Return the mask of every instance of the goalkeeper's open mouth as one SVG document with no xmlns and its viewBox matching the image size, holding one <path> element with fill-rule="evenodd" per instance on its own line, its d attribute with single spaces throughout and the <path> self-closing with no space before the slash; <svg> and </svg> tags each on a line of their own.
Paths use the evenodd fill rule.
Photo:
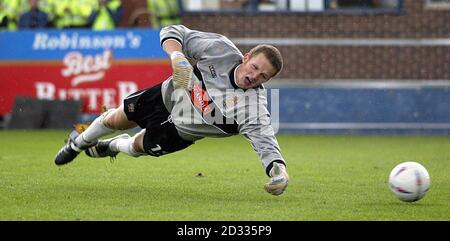
<svg viewBox="0 0 450 241">
<path fill-rule="evenodd" d="M 251 81 L 253 80 L 248 77 L 245 77 L 245 80 L 244 81 L 246 86 L 251 86 L 254 82 L 255 81 Z"/>
</svg>

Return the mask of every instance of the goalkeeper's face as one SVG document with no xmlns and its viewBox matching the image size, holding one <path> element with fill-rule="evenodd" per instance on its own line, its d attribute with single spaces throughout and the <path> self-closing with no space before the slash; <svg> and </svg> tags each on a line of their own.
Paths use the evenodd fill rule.
<svg viewBox="0 0 450 241">
<path fill-rule="evenodd" d="M 262 84 L 270 80 L 276 73 L 276 71 L 264 54 L 260 53 L 252 57 L 248 53 L 244 55 L 243 62 L 236 70 L 236 77 L 235 82 L 240 88 L 247 89 L 253 88 Z"/>
</svg>

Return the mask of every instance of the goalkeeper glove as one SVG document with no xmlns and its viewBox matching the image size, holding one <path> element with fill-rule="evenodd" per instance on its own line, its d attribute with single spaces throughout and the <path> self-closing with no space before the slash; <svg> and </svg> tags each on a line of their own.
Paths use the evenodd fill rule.
<svg viewBox="0 0 450 241">
<path fill-rule="evenodd" d="M 191 90 L 192 86 L 192 81 L 191 77 L 193 72 L 193 68 L 190 64 L 189 62 L 184 55 L 184 54 L 178 51 L 175 51 L 170 54 L 173 72 L 173 76 L 172 77 L 176 87 L 181 87 L 187 90 Z"/>
<path fill-rule="evenodd" d="M 270 170 L 269 174 L 271 177 L 268 183 L 266 183 L 264 187 L 267 192 L 273 195 L 278 195 L 282 194 L 288 185 L 289 177 L 287 173 L 285 165 L 278 163 L 274 162 L 271 171 Z"/>
</svg>

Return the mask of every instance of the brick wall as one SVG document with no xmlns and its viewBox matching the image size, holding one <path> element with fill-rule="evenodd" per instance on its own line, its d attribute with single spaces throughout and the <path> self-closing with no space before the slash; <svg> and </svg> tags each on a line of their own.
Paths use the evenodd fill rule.
<svg viewBox="0 0 450 241">
<path fill-rule="evenodd" d="M 264 15 L 256 14 L 252 15 L 224 14 L 190 14 L 183 16 L 183 24 L 191 28 L 222 33 L 231 38 L 294 38 L 306 39 L 310 38 L 329 39 L 393 39 L 397 40 L 426 39 L 450 39 L 450 10 L 429 10 L 424 7 L 425 0 L 404 0 L 402 14 L 359 14 L 355 15 L 321 14 L 278 14 Z M 392 45 L 376 46 L 306 46 L 278 45 L 285 59 L 285 68 L 279 77 L 287 79 L 299 79 L 305 81 L 319 79 L 370 79 L 393 80 L 397 79 L 418 80 L 450 80 L 450 45 L 430 46 L 413 45 L 403 46 Z M 237 45 L 243 52 L 248 51 L 251 46 L 243 45 Z"/>
</svg>

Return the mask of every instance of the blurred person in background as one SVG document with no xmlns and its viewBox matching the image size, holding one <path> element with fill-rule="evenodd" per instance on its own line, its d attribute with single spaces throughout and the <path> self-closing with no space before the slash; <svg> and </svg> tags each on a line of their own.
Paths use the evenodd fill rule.
<svg viewBox="0 0 450 241">
<path fill-rule="evenodd" d="M 269 194 L 281 195 L 288 185 L 289 179 L 285 162 L 278 144 L 267 107 L 266 91 L 263 85 L 279 74 L 283 67 L 283 59 L 278 49 L 270 45 L 259 45 L 244 54 L 225 36 L 218 34 L 192 30 L 182 25 L 173 25 L 162 28 L 160 35 L 160 43 L 164 51 L 170 56 L 173 73 L 168 79 L 152 87 L 138 91 L 128 96 L 118 108 L 108 110 L 93 121 L 85 131 L 80 133 L 75 130 L 70 134 L 67 144 L 62 147 L 55 156 L 55 165 L 63 165 L 73 161 L 83 150 L 89 157 L 114 157 L 120 153 L 133 157 L 148 155 L 156 157 L 183 150 L 204 137 L 226 137 L 241 134 L 249 141 L 257 154 L 269 180 L 263 187 Z M 99 138 L 113 133 L 117 130 L 125 130 L 139 126 L 143 129 L 132 137 L 125 133 L 105 140 L 99 140 Z"/>
<path fill-rule="evenodd" d="M 165 26 L 180 24 L 181 23 L 180 8 L 178 0 L 147 0 L 147 7 L 150 15 L 150 19 L 152 28 L 157 28 L 155 29 L 161 28 Z"/>
<path fill-rule="evenodd" d="M 116 28 L 120 22 L 123 15 L 123 8 L 120 0 L 98 0 L 98 4 L 94 8 L 94 9 L 89 17 L 88 21 L 88 25 L 94 30 L 111 30 Z"/>
<path fill-rule="evenodd" d="M 1 0 L 0 3 L 0 28 L 3 30 L 7 30 L 12 31 L 17 30 L 17 25 L 19 20 L 20 14 L 20 8 L 21 0 Z"/>
<path fill-rule="evenodd" d="M 399 0 L 374 0 L 374 5 L 378 8 L 386 8 L 390 9 L 399 7 Z"/>
<path fill-rule="evenodd" d="M 258 10 L 260 4 L 270 3 L 274 3 L 273 1 L 269 0 L 221 0 L 221 9 L 230 10 L 241 10 L 254 11 Z"/>
<path fill-rule="evenodd" d="M 7 14 L 5 14 L 1 12 L 0 13 L 0 29 L 4 29 L 7 28 L 8 23 L 8 19 L 6 15 Z"/>
<path fill-rule="evenodd" d="M 40 0 L 28 0 L 30 10 L 24 13 L 20 16 L 19 23 L 19 29 L 26 29 L 41 28 L 45 28 L 49 27 L 48 15 L 44 12 L 40 10 L 38 5 L 39 1 Z"/>
<path fill-rule="evenodd" d="M 3 3 L 2 1 L 0 4 L 0 30 L 7 29 L 8 23 L 8 17 L 5 10 L 2 8 L 4 8 Z"/>
<path fill-rule="evenodd" d="M 375 7 L 375 4 L 374 0 L 330 0 L 329 3 L 329 8 L 334 9 L 358 9 L 371 8 Z"/>
<path fill-rule="evenodd" d="M 70 0 L 58 0 L 54 2 L 55 6 L 54 5 L 55 11 L 55 16 L 54 25 L 58 28 L 88 28 L 88 19 L 94 8 L 97 3 L 97 0 L 76 0 L 78 1 Z"/>
<path fill-rule="evenodd" d="M 40 10 L 47 14 L 48 21 L 48 25 L 49 27 L 53 27 L 55 26 L 54 23 L 55 14 L 56 10 L 55 11 L 56 2 L 60 0 L 39 0 L 38 2 L 38 6 L 39 10 Z"/>
</svg>

